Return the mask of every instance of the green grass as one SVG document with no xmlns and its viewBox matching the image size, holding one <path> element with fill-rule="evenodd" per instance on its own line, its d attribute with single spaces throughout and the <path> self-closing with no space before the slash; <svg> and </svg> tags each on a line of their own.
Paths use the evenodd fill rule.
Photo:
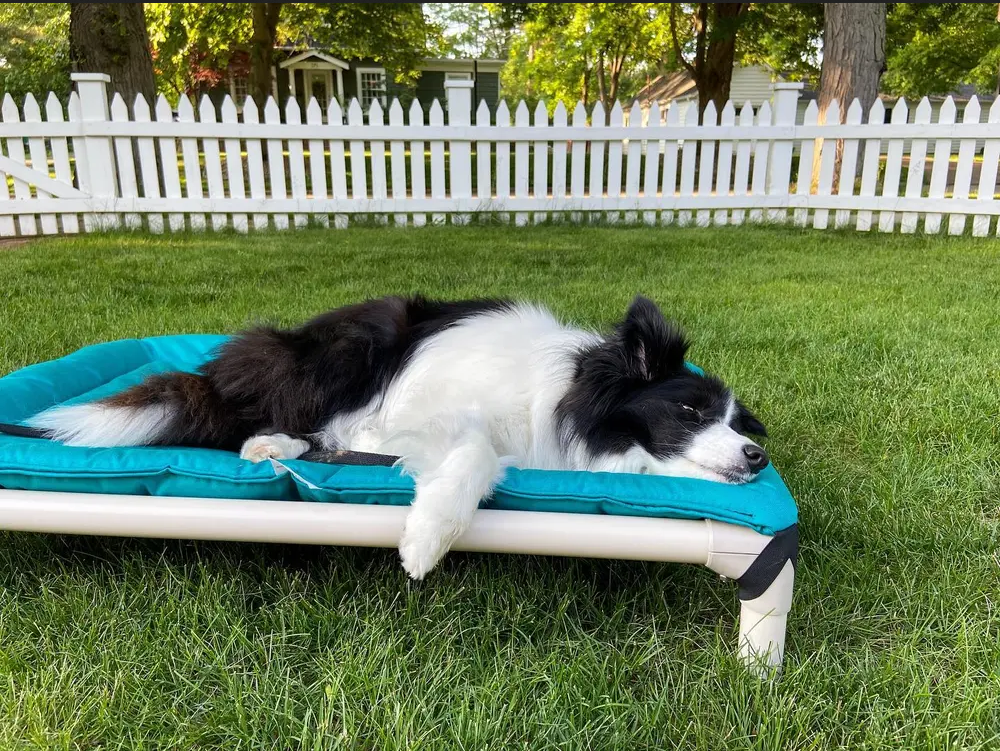
<svg viewBox="0 0 1000 751">
<path fill-rule="evenodd" d="M 1000 489 L 1000 268 L 996 241 L 743 228 L 703 230 L 545 227 L 310 230 L 285 235 L 151 237 L 118 235 L 44 241 L 0 249 L 0 373 L 100 340 L 181 332 L 230 331 L 260 319 L 288 323 L 363 296 L 420 290 L 435 295 L 505 294 L 537 299 L 583 324 L 609 326 L 638 290 L 655 297 L 692 334 L 692 359 L 726 378 L 769 427 L 768 449 L 801 506 L 802 550 L 784 674 L 775 684 L 760 684 L 742 672 L 733 654 L 738 606 L 734 587 L 700 567 L 453 553 L 424 584 L 408 583 L 392 551 L 3 534 L 0 545 L 0 748 L 453 749 L 658 749 L 997 748 L 1000 743 L 1000 539 L 997 526 Z"/>
</svg>

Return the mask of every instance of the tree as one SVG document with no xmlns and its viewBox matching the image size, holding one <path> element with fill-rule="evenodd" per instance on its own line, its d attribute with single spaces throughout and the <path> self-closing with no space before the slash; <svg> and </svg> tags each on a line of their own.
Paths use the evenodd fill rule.
<svg viewBox="0 0 1000 751">
<path fill-rule="evenodd" d="M 880 77 L 886 68 L 885 47 L 887 5 L 883 3 L 825 3 L 823 59 L 818 100 L 820 122 L 824 121 L 827 108 L 834 99 L 839 100 L 842 123 L 850 103 L 857 97 L 866 113 L 878 95 Z"/>
<path fill-rule="evenodd" d="M 577 101 L 600 101 L 607 112 L 618 98 L 630 98 L 638 91 L 647 76 L 655 71 L 665 52 L 665 14 L 660 12 L 659 4 L 641 3 L 532 3 L 506 13 L 513 23 L 520 23 L 520 31 L 512 41 L 509 61 L 503 73 L 504 91 L 532 100 L 544 96 L 552 107 L 559 100 L 571 108 Z"/>
<path fill-rule="evenodd" d="M 813 86 L 818 85 L 824 16 L 823 3 L 753 3 L 742 20 L 737 38 L 736 58 L 743 65 L 758 64 L 765 65 L 790 80 L 808 81 Z"/>
<path fill-rule="evenodd" d="M 132 103 L 140 92 L 148 101 L 152 101 L 156 92 L 149 38 L 147 33 L 142 3 L 70 3 L 69 48 L 71 65 L 78 71 L 104 73 L 111 77 L 113 89 L 120 93 L 127 102 Z"/>
<path fill-rule="evenodd" d="M 70 89 L 69 66 L 69 5 L 65 3 L 2 3 L 0 7 L 0 61 L 0 92 L 10 93 L 16 100 L 21 101 L 29 91 L 38 97 L 51 90 L 61 97 L 67 96 Z"/>
<path fill-rule="evenodd" d="M 681 3 L 670 3 L 670 26 L 675 58 L 691 75 L 695 82 L 699 98 L 699 113 L 703 112 L 709 101 L 714 101 L 719 112 L 729 98 L 733 65 L 735 61 L 737 34 L 741 23 L 750 7 L 750 3 L 698 3 L 688 18 L 689 28 L 686 35 L 693 40 L 694 52 L 692 60 L 687 60 L 680 39 L 678 13 Z"/>
<path fill-rule="evenodd" d="M 272 62 L 278 23 L 283 3 L 252 3 L 252 33 L 249 52 L 250 61 L 249 78 L 249 92 L 256 102 L 265 102 L 270 93 L 272 84 Z"/>
<path fill-rule="evenodd" d="M 991 3 L 894 3 L 889 11 L 886 24 L 886 49 L 887 67 L 882 86 L 891 93 L 912 97 L 934 94 L 946 94 L 962 84 L 971 84 L 981 93 L 997 92 L 1000 63 L 1000 26 L 997 6 Z"/>
</svg>

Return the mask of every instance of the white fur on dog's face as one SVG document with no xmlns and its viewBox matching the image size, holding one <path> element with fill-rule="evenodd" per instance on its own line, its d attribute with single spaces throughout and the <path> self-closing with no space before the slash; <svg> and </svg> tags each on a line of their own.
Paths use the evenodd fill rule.
<svg viewBox="0 0 1000 751">
<path fill-rule="evenodd" d="M 635 446 L 624 453 L 595 458 L 591 468 L 596 471 L 623 472 L 678 477 L 688 477 L 726 483 L 741 484 L 753 480 L 757 473 L 749 467 L 745 451 L 748 447 L 760 447 L 757 443 L 740 434 L 731 425 L 736 413 L 735 401 L 731 399 L 723 418 L 699 430 L 691 439 L 684 451 L 677 455 L 666 458 L 658 458 L 639 446 Z"/>
</svg>

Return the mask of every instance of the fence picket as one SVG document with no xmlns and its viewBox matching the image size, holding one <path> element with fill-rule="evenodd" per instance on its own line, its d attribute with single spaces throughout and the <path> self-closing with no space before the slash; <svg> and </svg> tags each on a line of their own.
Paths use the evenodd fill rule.
<svg viewBox="0 0 1000 751">
<path fill-rule="evenodd" d="M 925 176 L 925 170 L 927 146 L 927 139 L 912 139 L 907 172 L 905 192 L 906 198 L 917 198 L 922 195 Z M 931 105 L 926 95 L 919 103 L 915 111 L 914 124 L 920 125 L 930 123 Z M 919 215 L 915 212 L 904 212 L 901 217 L 900 228 L 901 233 L 912 233 L 916 231 Z"/>
<path fill-rule="evenodd" d="M 402 140 L 394 140 L 390 142 L 391 176 L 391 183 L 392 195 L 394 199 L 405 199 L 407 195 L 405 145 Z M 390 106 L 389 113 L 389 125 L 404 125 L 404 114 L 402 106 L 396 97 Z M 398 226 L 405 226 L 407 222 L 407 214 L 398 212 L 394 217 L 394 223 Z"/>
<path fill-rule="evenodd" d="M 444 128 L 443 110 L 436 98 L 432 104 L 429 114 L 430 150 L 431 156 L 431 197 L 442 199 L 446 197 L 445 149 L 442 133 Z M 437 224 L 443 224 L 446 220 L 446 214 L 437 213 L 432 215 L 432 223 Z"/>
<path fill-rule="evenodd" d="M 645 154 L 643 180 L 643 197 L 657 196 L 658 191 L 660 164 L 660 156 L 663 144 L 662 140 L 656 138 L 650 139 L 646 138 L 645 143 Z M 647 127 L 660 126 L 660 111 L 658 103 L 654 101 L 650 106 L 647 117 Z M 657 221 L 657 211 L 642 211 L 642 221 L 649 226 L 655 226 Z"/>
<path fill-rule="evenodd" d="M 121 197 L 126 198 L 133 198 L 138 197 L 138 189 L 135 168 L 132 139 L 128 137 L 117 137 L 113 139 L 115 152 L 117 170 Z M 118 122 L 129 122 L 128 108 L 120 94 L 116 93 L 110 107 L 111 120 Z M 125 226 L 130 229 L 139 229 L 142 225 L 142 219 L 139 214 L 132 212 L 124 216 Z M 46 218 L 54 219 L 54 217 L 43 217 L 43 227 Z M 44 144 L 40 149 L 44 155 Z M 32 153 L 34 163 L 34 149 Z"/>
<path fill-rule="evenodd" d="M 880 161 L 880 138 L 866 138 L 859 197 L 870 198 L 876 196 L 876 191 Z M 856 230 L 861 231 L 867 231 L 871 229 L 873 212 L 867 209 L 861 209 L 857 212 L 856 221 Z M 877 98 L 869 110 L 868 124 L 884 123 L 884 104 Z"/>
<path fill-rule="evenodd" d="M 266 142 L 267 168 L 270 186 L 270 196 L 279 200 L 287 197 L 287 191 L 286 174 L 283 138 L 268 138 Z M 264 110 L 265 123 L 275 126 L 272 131 L 280 136 L 281 132 L 281 120 L 279 106 L 273 97 L 268 97 Z M 288 214 L 273 214 L 274 226 L 280 230 L 287 229 L 289 225 Z"/>
<path fill-rule="evenodd" d="M 640 178 L 642 155 L 642 109 L 638 101 L 635 101 L 630 111 L 628 128 L 632 131 L 629 135 L 626 166 L 625 189 L 625 197 L 630 198 L 637 198 L 639 194 Z M 635 211 L 625 211 L 625 222 L 629 224 L 635 224 L 639 214 Z"/>
<path fill-rule="evenodd" d="M 733 158 L 733 142 L 729 140 L 724 140 L 719 143 L 715 195 L 726 196 L 730 195 L 730 186 Z M 724 107 L 720 116 L 720 125 L 731 127 L 735 125 L 735 107 L 730 99 Z M 714 219 L 716 225 L 723 226 L 728 223 L 728 211 L 725 209 L 715 210 Z"/>
<path fill-rule="evenodd" d="M 542 139 L 533 141 L 534 170 L 532 191 L 534 196 L 539 202 L 547 200 L 548 194 L 548 141 L 544 130 L 548 128 L 548 113 L 544 102 L 540 100 L 535 109 L 533 126 L 540 131 Z M 534 224 L 544 222 L 548 216 L 546 212 L 534 212 L 533 217 Z"/>
<path fill-rule="evenodd" d="M 929 197 L 933 199 L 943 199 L 950 165 L 950 156 L 952 144 L 951 139 L 936 139 L 935 144 L 929 190 Z M 953 98 L 949 96 L 942 104 L 939 111 L 938 122 L 946 124 L 954 123 L 956 118 L 956 108 Z M 926 234 L 936 234 L 940 231 L 942 214 L 938 213 L 926 213 L 924 226 Z"/>
<path fill-rule="evenodd" d="M 589 178 L 589 197 L 600 197 L 604 195 L 605 141 L 593 141 L 591 145 L 591 154 Z M 605 124 L 605 112 L 602 104 L 599 100 L 594 106 L 591 116 L 591 128 L 596 129 L 603 128 Z M 589 216 L 591 221 L 599 221 L 599 213 L 591 213 Z"/>
<path fill-rule="evenodd" d="M 297 199 L 306 199 L 308 192 L 306 179 L 303 141 L 298 138 L 288 138 L 288 168 L 291 197 Z M 285 120 L 287 124 L 298 125 L 302 123 L 301 110 L 296 97 L 289 97 L 286 102 L 285 113 Z M 309 218 L 304 214 L 296 214 L 293 218 L 295 227 L 305 227 Z"/>
<path fill-rule="evenodd" d="M 813 178 L 813 167 L 816 143 L 815 139 L 805 139 L 801 141 L 800 148 L 798 171 L 796 183 L 796 195 L 803 195 L 808 197 L 811 193 Z M 809 102 L 804 115 L 804 125 L 816 125 L 818 121 L 819 110 L 815 100 Z M 809 208 L 796 208 L 793 213 L 793 221 L 797 226 L 804 227 L 808 223 Z"/>
<path fill-rule="evenodd" d="M 669 132 L 671 128 L 680 127 L 680 109 L 678 105 L 672 104 L 667 108 L 666 121 L 668 134 L 664 142 L 663 149 L 664 153 L 661 194 L 664 199 L 671 199 L 675 197 L 677 186 L 678 140 Z M 661 220 L 663 224 L 672 224 L 674 216 L 673 211 L 665 210 L 661 213 Z"/>
<path fill-rule="evenodd" d="M 553 142 L 552 149 L 552 198 L 557 200 L 566 198 L 567 158 L 567 141 L 559 139 Z M 558 102 L 553 115 L 553 127 L 565 127 L 567 123 L 567 111 L 562 102 Z"/>
<path fill-rule="evenodd" d="M 6 142 L 7 157 L 12 161 L 20 165 L 25 165 L 26 159 L 22 137 L 7 137 Z M 8 93 L 4 95 L 1 111 L 4 124 L 20 122 L 20 114 L 18 108 L 11 95 Z M 20 234 L 26 236 L 34 236 L 38 232 L 34 214 L 25 212 L 19 212 L 17 218 Z M 30 185 L 23 179 L 16 175 L 12 175 L 15 199 L 27 208 L 26 204 L 31 195 Z"/>
<path fill-rule="evenodd" d="M 227 180 L 230 198 L 245 198 L 246 194 L 245 189 L 243 162 L 239 139 L 227 138 L 224 142 Z M 237 108 L 231 97 L 227 95 L 224 99 L 221 108 L 221 119 L 223 123 L 238 124 Z M 237 232 L 244 233 L 248 232 L 248 218 L 246 213 L 234 213 L 232 217 L 233 227 Z"/>
<path fill-rule="evenodd" d="M 247 152 L 247 170 L 250 186 L 250 194 L 253 199 L 264 201 L 267 197 L 263 156 L 263 148 L 260 138 L 247 138 L 246 142 Z M 243 117 L 244 123 L 255 124 L 259 122 L 259 110 L 253 98 L 248 96 L 243 104 Z M 253 225 L 255 229 L 267 229 L 269 222 L 269 216 L 265 214 L 253 214 Z"/>
<path fill-rule="evenodd" d="M 570 192 L 571 200 L 570 205 L 574 205 L 577 199 L 583 199 L 585 194 L 586 160 L 587 143 L 585 139 L 579 138 L 573 138 L 571 153 L 571 169 Z M 587 123 L 587 112 L 582 102 L 578 102 L 573 112 L 572 121 L 572 127 L 583 129 Z M 583 218 L 581 212 L 575 211 L 570 214 L 571 221 L 578 222 Z"/>
<path fill-rule="evenodd" d="M 356 200 L 368 198 L 368 184 L 364 140 L 350 140 L 349 145 L 350 157 L 351 197 Z M 363 125 L 364 117 L 362 109 L 358 100 L 354 97 L 348 106 L 347 117 L 347 125 L 352 126 L 358 126 Z"/>
<path fill-rule="evenodd" d="M 977 190 L 977 200 L 982 201 L 993 201 L 995 196 L 998 166 L 1000 159 L 1000 139 L 989 139 L 985 143 L 979 184 Z M 973 236 L 986 236 L 989 232 L 991 216 L 987 215 L 975 215 L 973 222 L 972 232 Z M 995 99 L 988 112 L 988 123 L 1000 123 L 1000 99 Z M 1000 225 L 998 225 L 998 233 L 1000 233 Z"/>
<path fill-rule="evenodd" d="M 344 124 L 342 108 L 336 98 L 331 98 L 328 106 L 327 117 L 327 129 L 331 136 L 329 140 L 330 150 L 330 185 L 332 198 L 348 199 L 347 176 L 344 140 L 336 137 L 337 131 L 342 130 Z M 343 229 L 348 226 L 348 216 L 343 214 L 336 214 L 334 218 L 334 228 Z"/>
<path fill-rule="evenodd" d="M 841 172 L 838 185 L 838 196 L 853 196 L 854 190 L 859 148 L 859 140 L 855 138 L 844 139 Z M 863 109 L 859 100 L 855 98 L 848 108 L 846 115 L 846 125 L 858 125 L 862 122 Z M 837 210 L 835 214 L 835 227 L 840 228 L 846 226 L 850 220 L 851 210 Z"/>
<path fill-rule="evenodd" d="M 55 176 L 57 180 L 67 185 L 72 185 L 73 181 L 67 141 L 65 137 L 52 136 L 50 140 Z M 51 123 L 60 123 L 64 121 L 64 115 L 62 105 L 54 93 L 50 92 L 46 100 L 46 122 Z M 79 223 L 76 214 L 60 214 L 61 232 L 69 234 L 79 233 Z M 0 193 L 0 202 L 5 198 L 7 188 L 5 178 L 0 171 L 0 179 L 5 183 Z M 4 234 L 3 228 L 6 217 L 0 217 L 0 235 Z M 145 112 L 148 121 L 148 105 Z"/>
<path fill-rule="evenodd" d="M 693 139 L 685 139 L 681 151 L 680 196 L 690 196 L 694 194 L 694 190 L 698 142 Z M 681 227 L 691 224 L 692 212 L 688 210 L 678 212 L 678 223 Z"/>
<path fill-rule="evenodd" d="M 737 145 L 733 189 L 734 196 L 746 196 L 748 192 L 750 173 L 752 142 L 742 138 Z M 751 129 L 754 125 L 754 116 L 751 102 L 745 102 L 739 113 L 739 127 Z M 731 224 L 736 225 L 742 225 L 745 218 L 745 209 L 733 209 L 731 213 Z"/>
<path fill-rule="evenodd" d="M 204 163 L 210 201 L 216 199 L 225 199 L 225 192 L 219 144 L 218 138 L 204 138 L 203 143 Z M 199 106 L 199 118 L 201 122 L 216 122 L 217 117 L 214 103 L 206 94 L 202 99 Z M 228 223 L 228 214 L 216 212 L 211 215 L 211 221 L 212 229 L 216 231 L 224 229 Z"/>
<path fill-rule="evenodd" d="M 765 140 L 757 140 L 754 149 L 751 195 L 756 196 L 763 196 L 766 192 L 769 161 L 770 142 Z M 764 102 L 757 111 L 756 125 L 770 125 L 772 121 L 772 112 L 768 102 Z M 749 211 L 749 222 L 760 223 L 763 218 L 763 210 L 754 208 Z"/>
<path fill-rule="evenodd" d="M 902 138 L 889 139 L 885 169 L 881 195 L 885 197 L 898 197 L 904 144 Z M 901 96 L 893 108 L 891 115 L 891 124 L 906 124 L 908 116 L 908 109 L 905 101 Z M 879 215 L 879 232 L 892 232 L 895 225 L 895 212 L 889 211 L 882 211 Z"/>
<path fill-rule="evenodd" d="M 204 196 L 203 184 L 197 138 L 181 138 L 183 160 L 184 180 L 185 190 L 188 198 L 197 199 L 191 203 L 200 203 Z M 182 123 L 195 123 L 195 115 L 193 106 L 188 96 L 183 94 L 178 99 L 177 114 L 178 121 Z M 205 214 L 191 212 L 190 217 L 191 229 L 197 231 L 204 230 L 206 226 Z"/>
<path fill-rule="evenodd" d="M 607 152 L 608 156 L 606 192 L 609 197 L 616 198 L 622 195 L 622 141 L 617 139 L 608 142 Z M 624 120 L 624 115 L 620 103 L 616 101 L 610 113 L 609 120 L 609 127 L 622 127 Z M 620 216 L 620 211 L 607 211 L 605 217 L 610 224 L 618 223 Z"/>
<path fill-rule="evenodd" d="M 831 196 L 833 185 L 836 155 L 838 143 L 836 138 L 823 138 L 821 142 L 820 168 L 816 188 L 816 196 Z M 829 210 L 824 208 L 818 208 L 814 211 L 813 220 L 813 227 L 817 229 L 827 229 L 829 221 Z M 840 120 L 840 106 L 837 100 L 833 99 L 828 106 L 825 118 L 827 123 L 837 124 Z"/>
<path fill-rule="evenodd" d="M 529 196 L 529 143 L 525 141 L 518 141 L 515 146 L 515 197 L 524 198 Z M 529 113 L 526 103 L 521 99 L 515 112 L 515 126 L 520 127 L 527 127 L 529 123 Z M 515 225 L 524 226 L 528 221 L 528 214 L 523 212 L 515 214 Z"/>
<path fill-rule="evenodd" d="M 476 160 L 477 166 L 476 195 L 480 200 L 480 206 L 485 208 L 492 199 L 491 141 L 487 140 L 481 140 L 476 142 Z M 489 107 L 484 100 L 481 100 L 476 112 L 476 126 L 482 128 L 489 128 L 491 124 L 491 119 Z"/>
<path fill-rule="evenodd" d="M 976 148 L 976 139 L 962 139 L 960 142 L 952 194 L 954 199 L 967 199 L 970 193 L 972 172 Z M 977 97 L 973 95 L 967 103 L 963 113 L 963 123 L 978 123 L 981 115 L 981 108 Z M 952 214 L 949 219 L 949 234 L 954 235 L 963 234 L 966 224 L 966 214 Z"/>
<path fill-rule="evenodd" d="M 386 159 L 385 144 L 384 140 L 372 140 L 371 145 L 371 194 L 373 199 L 385 199 L 387 195 Z M 385 114 L 377 97 L 371 103 L 368 116 L 370 125 L 384 126 Z M 374 217 L 377 224 L 388 224 L 388 215 L 380 214 Z"/>
<path fill-rule="evenodd" d="M 29 137 L 29 151 L 32 169 L 41 172 L 44 176 L 51 177 L 44 138 L 40 137 Z M 24 122 L 29 123 L 41 123 L 42 121 L 39 105 L 32 94 L 28 93 L 25 100 L 24 109 Z M 58 230 L 58 222 L 54 214 L 42 214 L 40 220 L 43 234 L 56 234 Z M 51 198 L 52 194 L 36 185 L 36 191 L 39 198 Z M 129 166 L 133 165 L 130 153 L 129 158 Z"/>
<path fill-rule="evenodd" d="M 164 192 L 164 196 L 169 199 L 181 199 L 181 187 L 175 137 L 158 137 Z M 156 120 L 163 123 L 173 121 L 173 111 L 165 97 L 161 94 L 157 100 L 155 108 Z M 169 228 L 173 232 L 183 231 L 185 227 L 185 217 L 183 213 L 170 213 L 168 217 Z M 78 160 L 80 151 L 75 148 Z"/>
<path fill-rule="evenodd" d="M 714 161 L 716 144 L 711 141 L 701 141 L 700 146 L 700 156 L 698 180 L 698 195 L 711 195 L 713 187 Z M 714 126 L 718 124 L 717 110 L 714 102 L 710 101 L 705 107 L 701 124 Z M 700 227 L 708 227 L 711 221 L 711 211 L 703 209 L 698 211 L 696 215 L 696 224 Z"/>
<path fill-rule="evenodd" d="M 314 198 L 322 199 L 328 197 L 325 151 L 325 141 L 321 139 L 310 139 L 308 143 L 309 159 L 310 195 Z M 322 109 L 315 97 L 311 97 L 306 110 L 306 121 L 310 124 L 322 126 L 323 122 L 323 116 Z M 329 227 L 329 217 L 325 214 L 313 215 L 315 221 L 321 226 Z"/>
<path fill-rule="evenodd" d="M 506 141 L 496 141 L 496 195 L 498 199 L 510 198 L 511 193 L 510 150 L 510 143 Z M 506 102 L 501 100 L 496 111 L 496 127 L 501 128 L 506 128 L 510 126 L 509 110 Z M 509 214 L 504 213 L 500 215 L 500 221 L 509 221 Z"/>
<path fill-rule="evenodd" d="M 411 195 L 415 198 L 426 198 L 426 168 L 425 143 L 419 135 L 424 132 L 424 121 L 423 110 L 419 102 L 416 98 L 412 101 L 409 113 L 409 119 L 410 127 L 416 131 L 417 137 L 410 142 L 411 156 L 410 160 L 411 170 Z M 414 226 L 426 226 L 426 215 L 422 213 L 414 213 L 412 217 Z"/>
</svg>

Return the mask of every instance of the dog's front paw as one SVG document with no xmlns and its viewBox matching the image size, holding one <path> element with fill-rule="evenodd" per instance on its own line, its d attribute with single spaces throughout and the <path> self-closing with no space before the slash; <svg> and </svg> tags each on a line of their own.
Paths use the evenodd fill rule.
<svg viewBox="0 0 1000 751">
<path fill-rule="evenodd" d="M 447 520 L 423 516 L 412 511 L 407 519 L 405 529 L 399 545 L 399 551 L 404 569 L 413 580 L 421 580 L 432 570 L 448 551 L 451 545 L 460 533 L 455 523 Z"/>
<path fill-rule="evenodd" d="M 293 459 L 307 452 L 310 447 L 308 441 L 292 438 L 286 434 L 256 435 L 243 443 L 240 453 L 241 458 L 256 463 L 271 459 Z"/>
</svg>

